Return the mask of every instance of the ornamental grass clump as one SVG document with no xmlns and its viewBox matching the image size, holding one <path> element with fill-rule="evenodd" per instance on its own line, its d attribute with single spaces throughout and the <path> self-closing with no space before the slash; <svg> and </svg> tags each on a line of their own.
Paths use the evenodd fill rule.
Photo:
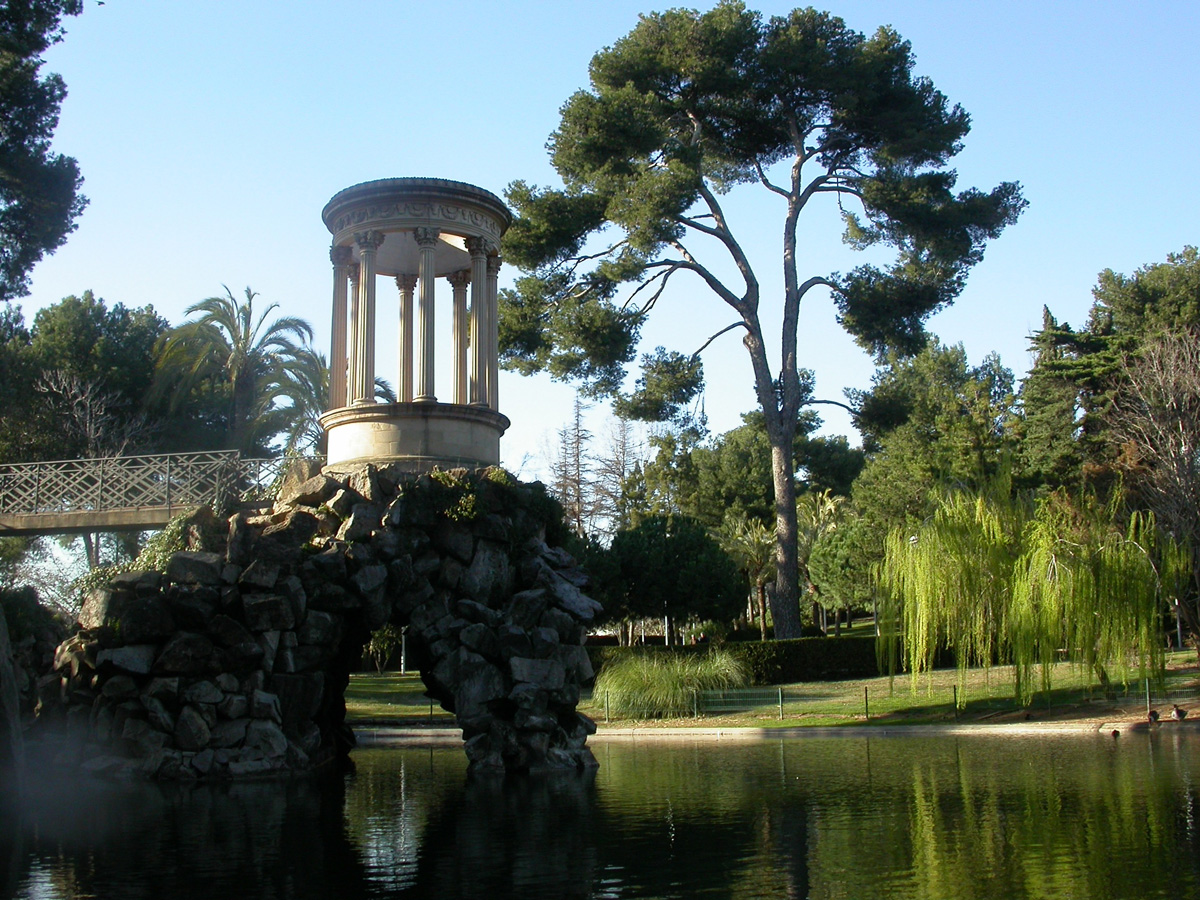
<svg viewBox="0 0 1200 900">
<path fill-rule="evenodd" d="M 693 715 L 697 692 L 745 687 L 749 681 L 749 671 L 743 662 L 725 651 L 711 651 L 702 655 L 688 655 L 660 652 L 632 654 L 611 662 L 598 674 L 593 696 L 613 714 L 633 718 L 661 718 Z"/>
</svg>

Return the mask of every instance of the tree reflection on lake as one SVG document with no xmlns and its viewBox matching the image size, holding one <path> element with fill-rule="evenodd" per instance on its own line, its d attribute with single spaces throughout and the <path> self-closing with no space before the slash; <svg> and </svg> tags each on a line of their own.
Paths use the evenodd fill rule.
<svg viewBox="0 0 1200 900">
<path fill-rule="evenodd" d="M 52 779 L 34 788 L 22 813 L 8 812 L 0 825 L 0 890 L 20 898 L 463 897 L 714 897 L 1091 898 L 1199 897 L 1196 774 L 1200 741 L 1165 731 L 1157 736 L 1038 738 L 844 738 L 722 743 L 597 742 L 600 771 L 588 776 L 467 778 L 465 758 L 459 750 L 367 750 L 356 752 L 354 772 L 283 784 L 180 786 L 78 784 Z"/>
</svg>

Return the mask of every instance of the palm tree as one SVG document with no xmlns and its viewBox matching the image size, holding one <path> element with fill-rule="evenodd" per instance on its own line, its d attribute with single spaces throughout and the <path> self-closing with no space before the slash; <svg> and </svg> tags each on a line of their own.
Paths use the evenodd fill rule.
<svg viewBox="0 0 1200 900">
<path fill-rule="evenodd" d="M 753 585 L 760 627 L 761 640 L 767 641 L 767 617 L 766 584 L 775 577 L 775 531 L 756 519 L 749 519 L 741 512 L 728 511 L 717 536 L 722 548 L 734 559 Z"/>
<path fill-rule="evenodd" d="M 285 365 L 286 377 L 282 384 L 283 396 L 289 403 L 290 418 L 289 425 L 284 434 L 284 454 L 309 452 L 324 456 L 327 446 L 326 435 L 319 422 L 319 416 L 327 410 L 330 387 L 329 367 L 323 354 L 310 347 L 306 347 Z"/>
<path fill-rule="evenodd" d="M 225 286 L 225 296 L 210 297 L 187 308 L 186 314 L 200 316 L 166 333 L 161 340 L 157 352 L 158 393 L 168 396 L 172 413 L 179 413 L 198 393 L 211 395 L 219 404 L 219 417 L 224 424 L 223 447 L 250 453 L 266 453 L 271 439 L 286 428 L 289 409 L 277 405 L 275 400 L 286 393 L 288 366 L 295 364 L 312 339 L 312 327 L 298 317 L 281 316 L 268 323 L 267 318 L 279 308 L 273 303 L 256 316 L 252 304 L 258 295 L 247 286 L 244 301 L 238 301 Z"/>
<path fill-rule="evenodd" d="M 821 537 L 837 528 L 845 498 L 833 495 L 830 489 L 818 492 L 810 491 L 797 499 L 798 539 L 798 558 L 801 577 L 807 584 L 808 593 L 812 596 L 814 625 L 827 632 L 823 607 L 819 601 L 815 586 L 809 576 L 808 563 L 815 545 Z M 840 617 L 836 625 L 840 634 Z M 806 587 L 802 581 L 801 588 Z"/>
<path fill-rule="evenodd" d="M 280 386 L 280 397 L 289 403 L 281 411 L 287 413 L 287 424 L 282 430 L 284 440 L 283 453 L 311 453 L 324 456 L 327 449 L 326 434 L 318 419 L 329 408 L 330 378 L 329 367 L 324 355 L 309 346 L 303 346 L 293 358 L 286 361 L 283 367 L 285 376 Z M 376 377 L 376 398 L 385 403 L 396 403 L 396 397 L 391 385 L 382 378 Z"/>
</svg>

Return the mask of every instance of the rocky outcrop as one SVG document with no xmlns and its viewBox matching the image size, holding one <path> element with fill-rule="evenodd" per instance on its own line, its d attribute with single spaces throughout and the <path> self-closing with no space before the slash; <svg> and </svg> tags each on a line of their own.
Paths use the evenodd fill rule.
<svg viewBox="0 0 1200 900">
<path fill-rule="evenodd" d="M 8 631 L 4 616 L 0 613 L 0 794 L 15 787 L 21 779 L 24 762 L 24 752 L 18 700 L 18 685 Z"/>
<path fill-rule="evenodd" d="M 65 710 L 67 724 L 97 749 L 88 765 L 168 778 L 229 777 L 306 769 L 353 745 L 344 721 L 343 689 L 371 631 L 388 622 L 408 626 L 430 695 L 458 717 L 472 769 L 520 771 L 595 766 L 585 741 L 595 726 L 575 709 L 581 685 L 593 675 L 582 643 L 598 605 L 581 591 L 587 580 L 566 552 L 545 542 L 560 514 L 540 485 L 520 485 L 499 469 L 409 475 L 364 465 L 346 472 L 319 474 L 286 487 L 270 515 L 233 515 L 220 544 L 175 552 L 162 572 L 128 572 L 89 594 L 77 633 L 59 646 L 53 675 L 42 683 L 43 711 Z"/>
</svg>

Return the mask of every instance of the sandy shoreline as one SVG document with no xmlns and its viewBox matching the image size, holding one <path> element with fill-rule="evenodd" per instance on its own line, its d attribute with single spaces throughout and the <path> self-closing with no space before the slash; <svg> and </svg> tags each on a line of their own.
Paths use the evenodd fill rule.
<svg viewBox="0 0 1200 900">
<path fill-rule="evenodd" d="M 1052 722 L 966 723 L 892 725 L 806 726 L 769 728 L 749 727 L 600 727 L 589 740 L 591 744 L 612 741 L 728 741 L 852 737 L 896 738 L 926 736 L 1020 736 L 1089 735 L 1110 738 L 1114 735 L 1141 733 L 1200 733 L 1200 720 L 1179 722 L 1170 721 L 1153 724 L 1143 720 L 1110 721 L 1090 719 Z M 414 746 L 461 746 L 461 732 L 455 728 L 412 728 L 388 726 L 354 728 L 359 747 Z"/>
</svg>

